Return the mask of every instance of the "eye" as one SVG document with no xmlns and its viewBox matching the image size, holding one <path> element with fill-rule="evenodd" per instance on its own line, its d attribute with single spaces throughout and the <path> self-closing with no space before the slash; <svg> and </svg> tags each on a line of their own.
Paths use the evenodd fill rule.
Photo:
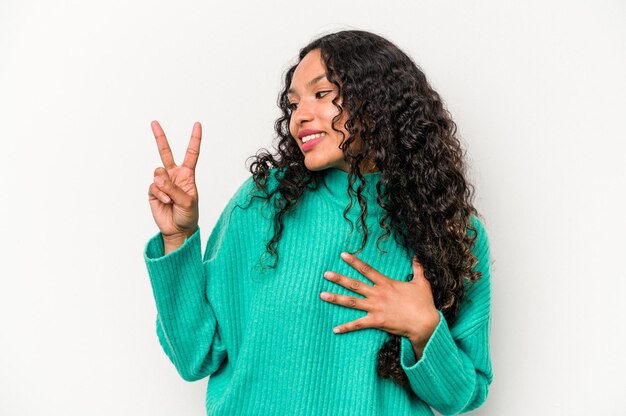
<svg viewBox="0 0 626 416">
<path fill-rule="evenodd" d="M 321 98 L 331 92 L 333 91 L 320 91 L 316 93 L 316 97 Z M 323 96 L 319 97 L 320 94 L 324 94 Z"/>
<path fill-rule="evenodd" d="M 295 111 L 295 110 L 297 107 L 297 103 L 289 103 L 287 106 L 287 108 L 291 111 Z"/>
</svg>

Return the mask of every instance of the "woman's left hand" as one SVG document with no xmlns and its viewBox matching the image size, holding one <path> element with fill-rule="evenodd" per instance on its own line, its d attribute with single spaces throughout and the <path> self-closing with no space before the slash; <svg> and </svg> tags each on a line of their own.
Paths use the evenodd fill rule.
<svg viewBox="0 0 626 416">
<path fill-rule="evenodd" d="M 423 267 L 414 257 L 413 264 L 414 277 L 410 282 L 405 282 L 392 279 L 380 273 L 369 265 L 348 253 L 342 253 L 342 258 L 352 267 L 372 282 L 373 286 L 334 272 L 328 272 L 324 273 L 325 278 L 365 297 L 363 298 L 346 296 L 325 292 L 320 293 L 320 297 L 330 303 L 367 311 L 367 315 L 359 319 L 337 326 L 333 332 L 341 333 L 368 328 L 378 328 L 393 334 L 407 337 L 416 349 L 423 349 L 439 322 L 440 318 L 434 303 L 431 286 L 429 282 L 424 275 Z"/>
</svg>

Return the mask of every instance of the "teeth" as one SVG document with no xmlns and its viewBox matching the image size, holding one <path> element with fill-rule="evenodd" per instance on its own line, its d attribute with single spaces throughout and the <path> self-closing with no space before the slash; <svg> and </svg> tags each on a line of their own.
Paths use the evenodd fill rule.
<svg viewBox="0 0 626 416">
<path fill-rule="evenodd" d="M 318 133 L 306 136 L 305 135 L 302 139 L 303 144 L 309 141 L 310 140 L 321 137 L 326 134 L 323 131 L 322 133 Z"/>
</svg>

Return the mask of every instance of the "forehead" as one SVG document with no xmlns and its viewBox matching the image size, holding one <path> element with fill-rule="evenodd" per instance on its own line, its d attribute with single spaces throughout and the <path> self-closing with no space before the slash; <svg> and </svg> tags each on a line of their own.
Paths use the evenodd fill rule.
<svg viewBox="0 0 626 416">
<path fill-rule="evenodd" d="M 326 74 L 326 68 L 321 57 L 320 49 L 314 49 L 307 54 L 300 62 L 297 66 L 293 74 L 290 86 L 290 91 L 295 92 L 301 89 L 306 89 L 307 84 L 320 76 Z"/>
</svg>

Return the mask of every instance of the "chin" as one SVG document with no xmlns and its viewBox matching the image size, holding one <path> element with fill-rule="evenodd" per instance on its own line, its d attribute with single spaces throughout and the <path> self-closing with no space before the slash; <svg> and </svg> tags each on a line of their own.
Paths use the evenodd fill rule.
<svg viewBox="0 0 626 416">
<path fill-rule="evenodd" d="M 314 164 L 307 164 L 305 161 L 305 167 L 310 171 L 319 171 L 323 170 L 327 168 L 326 166 L 321 166 Z"/>
<path fill-rule="evenodd" d="M 305 154 L 304 159 L 304 164 L 307 169 L 311 171 L 319 171 L 334 167 L 336 168 L 340 168 L 341 160 L 337 160 L 336 157 L 328 157 L 331 155 L 326 155 L 321 152 L 317 152 L 317 155 L 314 151 L 309 153 Z"/>
<path fill-rule="evenodd" d="M 320 171 L 333 167 L 335 167 L 335 164 L 326 162 L 326 163 L 322 162 L 319 162 L 308 160 L 306 156 L 305 157 L 304 163 L 306 168 L 311 171 Z"/>
</svg>

